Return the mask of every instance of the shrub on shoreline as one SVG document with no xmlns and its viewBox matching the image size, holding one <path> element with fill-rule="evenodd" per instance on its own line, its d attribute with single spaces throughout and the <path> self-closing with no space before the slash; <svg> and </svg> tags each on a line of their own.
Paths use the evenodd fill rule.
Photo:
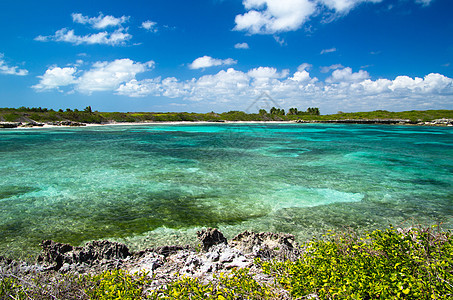
<svg viewBox="0 0 453 300">
<path fill-rule="evenodd" d="M 262 267 L 265 273 L 273 275 L 291 294 L 295 298 L 313 294 L 317 295 L 322 299 L 453 299 L 453 238 L 450 232 L 437 231 L 433 228 L 400 230 L 391 227 L 388 229 L 375 231 L 365 237 L 358 237 L 354 234 L 329 234 L 326 240 L 316 240 L 309 243 L 303 256 L 294 262 L 289 261 L 281 262 L 265 262 L 257 261 Z"/>
</svg>

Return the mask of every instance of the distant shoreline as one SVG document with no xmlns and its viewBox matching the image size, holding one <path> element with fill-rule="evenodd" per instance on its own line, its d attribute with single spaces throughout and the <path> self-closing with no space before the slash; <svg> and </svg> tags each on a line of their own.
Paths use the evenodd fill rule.
<svg viewBox="0 0 453 300">
<path fill-rule="evenodd" d="M 37 128 L 57 128 L 80 127 L 122 126 L 127 126 L 166 125 L 186 125 L 191 124 L 195 125 L 216 124 L 292 124 L 290 123 L 299 124 L 349 124 L 384 125 L 418 126 L 424 126 L 449 127 L 453 126 L 453 119 L 438 119 L 428 122 L 411 122 L 410 120 L 392 119 L 356 119 L 334 120 L 292 120 L 270 121 L 232 121 L 228 120 L 216 121 L 166 121 L 132 122 L 120 122 L 98 123 L 83 123 L 67 121 L 65 124 L 58 125 L 50 123 L 39 123 L 6 122 L 0 122 L 0 129 L 14 129 Z"/>
<path fill-rule="evenodd" d="M 408 111 L 394 112 L 382 110 L 362 112 L 338 112 L 334 114 L 327 114 L 321 115 L 318 108 L 308 108 L 305 112 L 291 107 L 287 112 L 283 109 L 272 108 L 268 111 L 260 109 L 258 113 L 252 113 L 236 110 L 219 113 L 212 112 L 206 113 L 184 112 L 105 112 L 93 111 L 89 105 L 82 111 L 76 109 L 56 110 L 44 108 L 29 108 L 25 107 L 15 108 L 0 108 L 0 128 L 31 127 L 41 127 L 49 125 L 62 126 L 73 126 L 126 125 L 131 124 L 135 125 L 160 124 L 200 124 L 223 123 L 256 123 L 260 124 L 285 123 L 327 123 L 350 124 L 386 124 L 444 126 L 453 125 L 453 110 L 442 110 Z"/>
</svg>

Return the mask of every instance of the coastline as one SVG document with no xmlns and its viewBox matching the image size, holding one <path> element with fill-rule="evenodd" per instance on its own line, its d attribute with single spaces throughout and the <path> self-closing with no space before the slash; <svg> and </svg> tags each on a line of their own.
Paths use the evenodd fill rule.
<svg viewBox="0 0 453 300">
<path fill-rule="evenodd" d="M 393 119 L 364 119 L 324 120 L 307 120 L 271 121 L 231 121 L 227 120 L 217 121 L 169 121 L 129 122 L 114 122 L 114 121 L 107 123 L 81 123 L 68 121 L 62 122 L 64 124 L 40 123 L 0 122 L 0 129 L 52 128 L 83 127 L 121 126 L 135 126 L 158 125 L 185 125 L 228 124 L 301 124 L 358 124 L 381 125 L 417 126 L 453 127 L 453 119 L 442 118 L 427 122 L 413 122 L 409 120 Z"/>
<path fill-rule="evenodd" d="M 436 228 L 391 228 L 373 231 L 365 239 L 359 238 L 352 232 L 328 234 L 327 240 L 316 240 L 300 245 L 294 241 L 294 235 L 266 232 L 257 233 L 245 231 L 228 241 L 218 229 L 208 228 L 197 232 L 199 247 L 181 246 L 165 246 L 131 253 L 126 245 L 107 241 L 93 241 L 79 247 L 47 240 L 41 243 L 42 251 L 36 262 L 16 261 L 0 256 L 0 297 L 16 299 L 267 299 L 330 299 L 333 293 L 343 298 L 375 299 L 379 298 L 406 299 L 444 299 L 452 295 L 451 276 L 451 246 L 453 241 L 451 232 L 440 231 Z M 407 280 L 395 281 L 396 276 Z"/>
<path fill-rule="evenodd" d="M 155 121 L 148 122 L 124 122 L 96 123 L 79 123 L 76 125 L 57 125 L 45 123 L 27 124 L 0 122 L 0 129 L 22 129 L 57 128 L 85 127 L 93 127 L 116 126 L 135 126 L 158 125 L 187 125 L 191 124 L 194 125 L 217 124 L 282 124 L 297 123 L 294 121 L 224 121 L 220 122 L 200 121 L 161 121 L 163 122 Z"/>
<path fill-rule="evenodd" d="M 214 280 L 223 274 L 229 274 L 245 268 L 262 284 L 269 284 L 274 281 L 272 276 L 264 274 L 260 267 L 256 263 L 257 259 L 281 261 L 296 261 L 303 251 L 303 247 L 295 241 L 295 237 L 290 234 L 282 233 L 262 232 L 258 233 L 245 231 L 228 240 L 224 236 L 218 229 L 209 227 L 196 233 L 197 247 L 186 245 L 169 245 L 135 251 L 131 251 L 126 244 L 105 240 L 93 240 L 82 246 L 76 246 L 61 243 L 50 240 L 43 240 L 41 245 L 42 250 L 34 261 L 28 261 L 16 260 L 0 255 L 0 276 L 14 276 L 18 278 L 29 275 L 37 277 L 46 275 L 55 278 L 63 274 L 75 276 L 87 276 L 120 270 L 129 273 L 149 274 L 153 277 L 152 289 L 164 288 L 170 281 L 176 281 L 183 276 L 187 278 L 197 279 L 206 284 Z M 289 296 L 287 291 L 282 288 L 279 292 Z"/>
</svg>

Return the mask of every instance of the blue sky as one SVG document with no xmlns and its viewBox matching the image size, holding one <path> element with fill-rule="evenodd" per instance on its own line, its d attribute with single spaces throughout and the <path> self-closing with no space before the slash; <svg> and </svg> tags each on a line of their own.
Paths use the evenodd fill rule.
<svg viewBox="0 0 453 300">
<path fill-rule="evenodd" d="M 5 0 L 0 2 L 0 107 L 38 106 L 52 108 L 83 108 L 89 105 L 100 111 L 191 111 L 198 112 L 238 110 L 253 112 L 260 106 L 267 108 L 266 99 L 250 107 L 264 92 L 282 108 L 297 107 L 301 109 L 318 106 L 322 113 L 334 113 L 338 111 L 367 111 L 381 109 L 396 111 L 418 109 L 453 109 L 453 0 L 262 0 L 138 1 L 98 1 L 19 1 Z"/>
</svg>

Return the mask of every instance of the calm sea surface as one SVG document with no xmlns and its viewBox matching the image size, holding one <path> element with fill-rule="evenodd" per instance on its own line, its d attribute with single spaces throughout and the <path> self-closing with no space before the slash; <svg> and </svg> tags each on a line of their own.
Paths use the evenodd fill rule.
<svg viewBox="0 0 453 300">
<path fill-rule="evenodd" d="M 167 244 L 194 242 L 196 230 L 209 226 L 219 228 L 230 237 L 244 230 L 286 232 L 293 233 L 302 241 L 324 233 L 328 230 L 351 228 L 365 231 L 390 225 L 400 226 L 444 223 L 444 228 L 453 229 L 453 128 L 353 125 L 308 124 L 234 124 L 111 126 L 77 128 L 0 130 L 0 255 L 34 252 L 42 239 L 51 239 L 77 245 L 92 239 L 107 239 L 125 242 L 135 249 Z"/>
</svg>

